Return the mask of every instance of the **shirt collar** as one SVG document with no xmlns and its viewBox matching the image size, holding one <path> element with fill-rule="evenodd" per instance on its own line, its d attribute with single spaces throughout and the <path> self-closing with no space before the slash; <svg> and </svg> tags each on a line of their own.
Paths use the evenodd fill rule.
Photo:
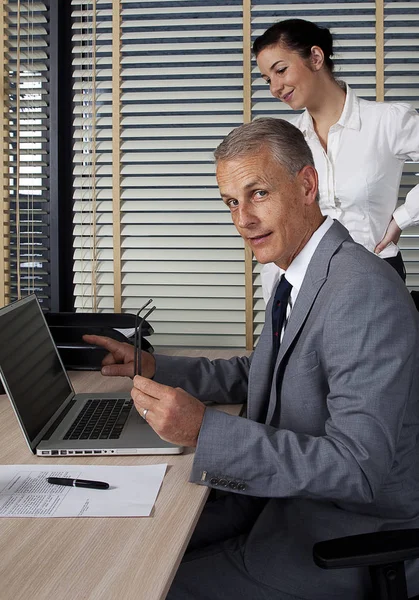
<svg viewBox="0 0 419 600">
<path fill-rule="evenodd" d="M 315 251 L 321 240 L 333 223 L 333 219 L 328 215 L 325 220 L 317 230 L 313 234 L 307 243 L 298 255 L 294 259 L 285 272 L 286 278 L 293 287 L 292 291 L 294 297 L 294 301 L 300 289 L 310 262 Z"/>
<path fill-rule="evenodd" d="M 355 93 L 348 84 L 345 84 L 346 91 L 346 95 L 344 107 L 340 117 L 336 124 L 337 125 L 351 129 L 359 130 L 361 125 L 360 116 L 359 100 Z M 304 135 L 309 138 L 317 135 L 314 129 L 312 117 L 306 109 L 301 117 L 300 128 Z"/>
<path fill-rule="evenodd" d="M 344 107 L 340 117 L 337 123 L 343 127 L 351 129 L 360 130 L 360 116 L 359 99 L 349 85 L 346 84 L 346 97 Z"/>
</svg>

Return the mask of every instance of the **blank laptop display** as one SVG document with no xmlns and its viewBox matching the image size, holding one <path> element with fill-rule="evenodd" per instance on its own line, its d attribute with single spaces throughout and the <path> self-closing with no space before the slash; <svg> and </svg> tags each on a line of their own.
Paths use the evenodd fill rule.
<svg viewBox="0 0 419 600">
<path fill-rule="evenodd" d="M 175 454 L 183 452 L 183 448 L 163 441 L 137 412 L 129 394 L 107 393 L 75 394 L 65 370 L 37 299 L 34 294 L 0 309 L 0 378 L 11 403 L 27 443 L 31 451 L 41 456 L 56 456 L 104 454 L 128 455 L 135 454 Z"/>
</svg>

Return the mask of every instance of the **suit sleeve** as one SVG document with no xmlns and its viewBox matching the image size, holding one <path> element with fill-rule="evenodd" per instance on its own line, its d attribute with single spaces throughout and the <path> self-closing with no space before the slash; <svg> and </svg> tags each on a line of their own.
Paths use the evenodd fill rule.
<svg viewBox="0 0 419 600">
<path fill-rule="evenodd" d="M 327 310 L 322 311 L 324 322 L 320 342 L 317 338 L 320 361 L 313 373 L 313 382 L 318 368 L 329 383 L 329 392 L 324 398 L 328 412 L 323 435 L 316 436 L 263 424 L 223 414 L 207 408 L 199 436 L 191 478 L 194 482 L 210 485 L 221 480 L 230 486 L 239 484 L 238 492 L 256 496 L 273 497 L 303 497 L 321 500 L 342 500 L 359 503 L 371 503 L 391 471 L 408 404 L 414 405 L 414 389 L 417 395 L 416 355 L 418 320 L 407 293 L 395 294 L 392 282 L 378 275 L 364 275 L 355 281 L 342 274 L 341 286 L 333 285 Z"/>
<path fill-rule="evenodd" d="M 212 360 L 202 358 L 156 355 L 156 371 L 154 380 L 163 384 L 182 388 L 203 402 L 212 403 L 245 403 L 247 399 L 247 386 L 251 357 L 236 357 L 228 360 L 220 359 Z"/>
</svg>

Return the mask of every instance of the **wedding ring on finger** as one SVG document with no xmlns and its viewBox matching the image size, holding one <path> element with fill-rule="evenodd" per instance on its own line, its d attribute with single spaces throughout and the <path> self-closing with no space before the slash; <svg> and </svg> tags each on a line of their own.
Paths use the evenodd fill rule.
<svg viewBox="0 0 419 600">
<path fill-rule="evenodd" d="M 146 417 L 147 414 L 149 409 L 145 408 L 144 410 L 143 408 L 142 415 L 142 416 L 145 421 L 147 420 Z"/>
</svg>

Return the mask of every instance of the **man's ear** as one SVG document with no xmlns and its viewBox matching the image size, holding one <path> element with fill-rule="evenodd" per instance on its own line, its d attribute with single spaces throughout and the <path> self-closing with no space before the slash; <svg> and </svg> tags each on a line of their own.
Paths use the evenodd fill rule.
<svg viewBox="0 0 419 600">
<path fill-rule="evenodd" d="M 322 49 L 318 46 L 313 46 L 311 49 L 310 59 L 311 66 L 314 71 L 319 71 L 322 67 L 324 63 L 324 53 Z"/>
<path fill-rule="evenodd" d="M 305 165 L 300 171 L 298 175 L 300 177 L 303 188 L 304 198 L 306 205 L 310 205 L 316 201 L 318 189 L 318 175 L 316 169 L 310 165 Z"/>
</svg>

